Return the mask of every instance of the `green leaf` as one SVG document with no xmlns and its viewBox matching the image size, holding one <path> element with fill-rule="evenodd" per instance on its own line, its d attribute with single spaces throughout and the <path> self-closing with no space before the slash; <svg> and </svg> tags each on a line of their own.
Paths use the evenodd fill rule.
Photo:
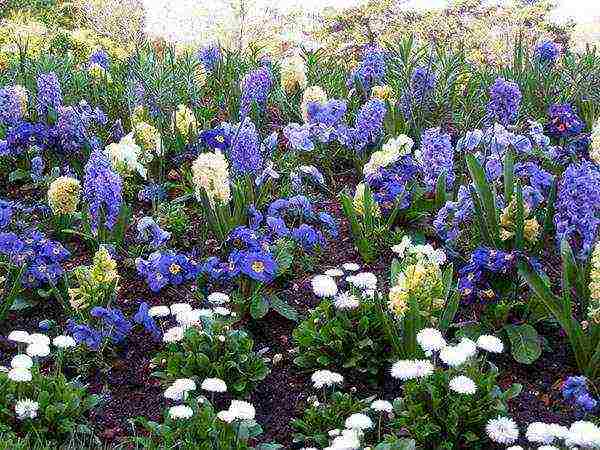
<svg viewBox="0 0 600 450">
<path fill-rule="evenodd" d="M 504 160 L 504 189 L 506 204 L 509 204 L 512 199 L 513 192 L 514 188 L 514 154 L 512 150 L 507 150 Z"/>
<path fill-rule="evenodd" d="M 443 170 L 439 175 L 436 182 L 435 208 L 438 210 L 444 206 L 446 202 L 446 179 L 447 177 L 446 170 Z"/>
<path fill-rule="evenodd" d="M 264 317 L 267 313 L 269 309 L 269 303 L 267 299 L 261 295 L 255 295 L 252 299 L 250 307 L 250 312 L 251 316 L 255 319 L 260 319 Z"/>
<path fill-rule="evenodd" d="M 481 202 L 486 225 L 489 233 L 493 241 L 488 244 L 501 245 L 498 219 L 495 197 L 486 178 L 485 173 L 481 165 L 473 155 L 466 155 L 466 162 L 478 196 Z"/>
<path fill-rule="evenodd" d="M 10 308 L 11 311 L 21 311 L 32 307 L 33 305 L 30 301 L 21 296 L 17 296 L 14 300 Z"/>
<path fill-rule="evenodd" d="M 29 172 L 23 169 L 16 169 L 10 173 L 8 177 L 8 181 L 11 183 L 29 178 Z"/>
<path fill-rule="evenodd" d="M 531 364 L 539 358 L 542 352 L 539 337 L 537 331 L 530 324 L 524 324 L 520 325 L 505 325 L 504 328 L 508 336 L 511 343 L 511 353 L 516 361 L 523 364 Z"/>
<path fill-rule="evenodd" d="M 284 317 L 297 323 L 299 319 L 299 315 L 295 308 L 294 308 L 289 304 L 274 294 L 270 299 L 270 303 L 272 308 L 278 313 Z"/>
</svg>

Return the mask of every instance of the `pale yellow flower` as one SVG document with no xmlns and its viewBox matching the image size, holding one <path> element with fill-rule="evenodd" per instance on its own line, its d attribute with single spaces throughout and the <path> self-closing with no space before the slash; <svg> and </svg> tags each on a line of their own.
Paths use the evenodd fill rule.
<svg viewBox="0 0 600 450">
<path fill-rule="evenodd" d="M 203 189 L 212 205 L 216 200 L 224 204 L 228 203 L 230 199 L 230 191 L 229 170 L 227 161 L 221 152 L 216 151 L 213 153 L 209 152 L 201 153 L 194 162 L 192 166 L 193 181 L 197 198 L 201 200 L 201 194 Z"/>
<path fill-rule="evenodd" d="M 181 104 L 178 107 L 175 113 L 175 124 L 177 129 L 181 134 L 183 136 L 187 138 L 190 134 L 190 133 L 194 134 L 197 127 L 197 123 L 194 115 L 192 110 L 185 105 Z"/>
<path fill-rule="evenodd" d="M 55 215 L 73 214 L 77 209 L 79 203 L 81 190 L 80 183 L 77 179 L 65 176 L 61 176 L 53 181 L 50 185 L 47 193 L 49 206 Z"/>
<path fill-rule="evenodd" d="M 302 101 L 301 106 L 302 115 L 305 123 L 309 122 L 308 113 L 308 104 L 313 102 L 322 104 L 327 101 L 327 95 L 321 87 L 317 86 L 311 86 L 306 88 L 304 92 Z"/>
</svg>

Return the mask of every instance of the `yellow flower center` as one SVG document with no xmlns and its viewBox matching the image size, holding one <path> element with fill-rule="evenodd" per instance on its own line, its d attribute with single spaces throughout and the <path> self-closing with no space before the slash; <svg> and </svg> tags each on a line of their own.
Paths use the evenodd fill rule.
<svg viewBox="0 0 600 450">
<path fill-rule="evenodd" d="M 223 143 L 225 139 L 224 138 L 223 136 L 219 135 L 215 137 L 215 140 L 220 143 Z"/>
<path fill-rule="evenodd" d="M 252 270 L 255 272 L 260 273 L 264 271 L 265 269 L 264 263 L 260 261 L 256 261 L 252 263 Z"/>
<path fill-rule="evenodd" d="M 181 268 L 180 266 L 174 263 L 170 265 L 169 269 L 170 273 L 174 274 L 178 274 L 180 272 Z"/>
</svg>

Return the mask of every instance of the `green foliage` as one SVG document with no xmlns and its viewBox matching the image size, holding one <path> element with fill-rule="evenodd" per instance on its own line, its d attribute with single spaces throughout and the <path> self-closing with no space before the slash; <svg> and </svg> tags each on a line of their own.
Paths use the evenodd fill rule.
<svg viewBox="0 0 600 450">
<path fill-rule="evenodd" d="M 405 383 L 402 397 L 394 401 L 394 412 L 396 417 L 390 424 L 394 434 L 406 429 L 409 435 L 423 448 L 450 449 L 466 448 L 483 449 L 490 443 L 482 431 L 487 421 L 507 411 L 506 401 L 520 393 L 520 385 L 515 385 L 503 393 L 496 383 L 498 372 L 490 363 L 491 369 L 484 373 L 476 365 L 469 368 L 466 373 L 477 385 L 477 393 L 469 395 L 458 394 L 450 390 L 448 386 L 449 380 L 459 374 L 454 370 L 438 370 L 431 375 L 422 379 L 410 380 Z M 393 435 L 388 441 L 393 442 Z"/>
<path fill-rule="evenodd" d="M 263 359 L 253 351 L 254 342 L 246 332 L 240 329 L 233 330 L 230 325 L 217 320 L 205 319 L 201 331 L 193 326 L 186 329 L 182 340 L 167 344 L 165 349 L 158 354 L 154 360 L 156 365 L 161 368 L 153 374 L 170 382 L 178 378 L 194 378 L 199 384 L 206 378 L 215 377 L 224 380 L 231 391 L 238 395 L 244 395 L 251 391 L 256 384 L 265 378 L 270 371 Z"/>
<path fill-rule="evenodd" d="M 171 233 L 171 239 L 183 243 L 185 240 L 187 232 L 190 227 L 190 219 L 183 204 L 172 202 L 165 202 L 160 204 L 158 211 L 158 223 L 162 228 Z"/>
<path fill-rule="evenodd" d="M 344 422 L 346 418 L 355 413 L 366 411 L 373 398 L 359 399 L 352 396 L 352 394 L 335 391 L 322 403 L 315 398 L 304 410 L 301 417 L 294 419 L 291 424 L 295 431 L 293 441 L 308 446 L 316 445 L 323 448 L 327 446 L 329 442 L 329 438 L 328 431 L 336 429 L 344 429 Z"/>
<path fill-rule="evenodd" d="M 88 394 L 85 388 L 73 382 L 69 382 L 62 373 L 41 374 L 35 365 L 31 370 L 33 380 L 29 382 L 15 382 L 9 379 L 6 373 L 0 373 L 0 425 L 7 430 L 16 425 L 15 431 L 26 434 L 34 442 L 41 438 L 43 442 L 54 445 L 62 445 L 72 435 L 78 433 L 91 434 L 92 432 L 87 423 L 86 415 L 99 401 L 97 396 Z M 38 402 L 37 416 L 33 419 L 17 420 L 15 416 L 15 403 L 22 399 L 29 399 Z"/>
<path fill-rule="evenodd" d="M 359 307 L 349 310 L 337 310 L 331 300 L 323 300 L 293 332 L 293 338 L 299 349 L 299 354 L 294 361 L 301 368 L 337 368 L 342 367 L 363 372 L 370 377 L 374 377 L 384 369 L 392 356 L 387 350 L 391 344 L 382 323 L 385 312 L 377 300 L 361 299 Z"/>
</svg>

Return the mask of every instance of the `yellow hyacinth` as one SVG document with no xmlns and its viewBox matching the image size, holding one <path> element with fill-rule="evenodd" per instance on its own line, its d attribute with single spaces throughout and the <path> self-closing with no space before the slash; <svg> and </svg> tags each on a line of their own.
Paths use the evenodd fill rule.
<svg viewBox="0 0 600 450">
<path fill-rule="evenodd" d="M 290 94 L 297 90 L 306 88 L 307 82 L 306 68 L 304 60 L 299 56 L 290 56 L 282 60 L 281 67 L 281 84 L 286 93 Z"/>
<path fill-rule="evenodd" d="M 600 166 L 600 118 L 596 123 L 592 130 L 591 136 L 590 153 L 590 159 Z"/>
<path fill-rule="evenodd" d="M 589 320 L 596 324 L 600 324 L 600 242 L 597 242 L 592 253 L 590 265 L 590 284 L 589 282 L 590 299 L 588 309 L 588 314 Z"/>
<path fill-rule="evenodd" d="M 182 104 L 178 106 L 175 115 L 175 125 L 177 129 L 181 134 L 183 136 L 187 138 L 190 133 L 194 133 L 197 127 L 197 123 L 194 115 L 191 109 Z"/>
<path fill-rule="evenodd" d="M 230 199 L 230 193 L 229 170 L 227 161 L 221 152 L 217 151 L 213 153 L 209 152 L 201 153 L 192 165 L 193 180 L 195 187 L 196 196 L 200 201 L 203 189 L 212 205 L 216 200 L 222 203 L 228 203 Z"/>
<path fill-rule="evenodd" d="M 368 161 L 363 168 L 363 172 L 365 176 L 375 173 L 380 168 L 385 167 L 397 161 L 400 157 L 409 153 L 413 146 L 413 140 L 409 137 L 405 135 L 401 135 L 396 138 L 390 140 L 385 144 L 383 145 L 382 150 L 373 153 Z"/>
<path fill-rule="evenodd" d="M 387 85 L 377 85 L 372 87 L 371 96 L 375 98 L 379 99 L 383 101 L 388 101 L 391 103 L 395 103 L 395 94 L 391 86 Z"/>
<path fill-rule="evenodd" d="M 364 215 L 365 211 L 364 210 L 364 199 L 365 191 L 366 187 L 364 183 L 359 183 L 356 188 L 355 194 L 353 200 L 353 205 L 355 212 L 359 215 Z M 378 204 L 374 200 L 372 203 L 372 211 L 371 211 L 374 216 L 380 216 L 380 209 Z"/>
<path fill-rule="evenodd" d="M 77 210 L 78 202 L 79 204 L 81 190 L 80 183 L 77 179 L 65 176 L 63 176 L 54 180 L 50 185 L 47 193 L 48 197 L 48 202 L 53 214 L 57 215 L 72 214 Z"/>
<path fill-rule="evenodd" d="M 91 279 L 94 283 L 105 284 L 109 284 L 118 280 L 119 276 L 117 270 L 117 264 L 105 247 L 101 246 L 99 250 L 95 253 L 90 271 Z"/>
<path fill-rule="evenodd" d="M 159 132 L 155 127 L 143 121 L 135 122 L 134 129 L 133 129 L 136 142 L 137 142 L 143 151 L 141 158 L 145 163 L 152 161 L 154 155 L 161 155 L 161 141 Z"/>
<path fill-rule="evenodd" d="M 92 79 L 96 81 L 106 80 L 108 83 L 112 83 L 112 78 L 110 74 L 100 65 L 96 63 L 92 63 L 88 69 L 88 72 Z"/>
</svg>

